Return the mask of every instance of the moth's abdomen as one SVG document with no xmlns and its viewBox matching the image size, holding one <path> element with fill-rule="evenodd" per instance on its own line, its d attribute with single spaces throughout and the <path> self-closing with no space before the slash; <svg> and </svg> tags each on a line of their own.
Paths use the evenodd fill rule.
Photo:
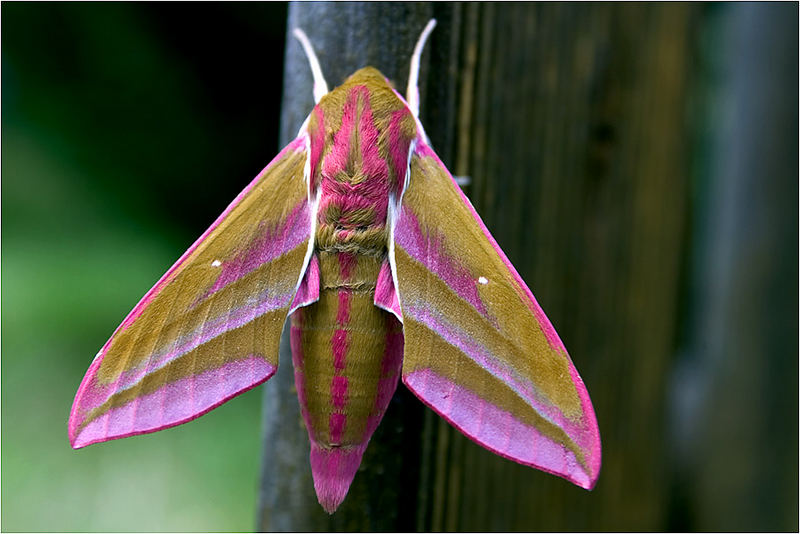
<svg viewBox="0 0 800 534">
<path fill-rule="evenodd" d="M 381 263 L 380 258 L 342 253 L 320 253 L 320 298 L 314 305 L 299 309 L 293 314 L 291 336 L 296 382 L 304 417 L 312 439 L 324 447 L 355 446 L 366 442 L 376 427 L 396 386 L 402 359 L 402 328 L 394 316 L 374 306 L 374 289 Z"/>
<path fill-rule="evenodd" d="M 316 489 L 322 504 L 328 509 L 334 509 L 345 495 L 360 463 L 363 452 L 372 434 L 377 427 L 397 386 L 401 370 L 403 350 L 403 336 L 401 324 L 395 317 L 374 305 L 375 285 L 383 259 L 377 256 L 318 251 L 320 270 L 320 300 L 309 306 L 300 308 L 292 315 L 291 338 L 296 387 L 303 417 L 311 443 L 311 460 Z"/>
</svg>

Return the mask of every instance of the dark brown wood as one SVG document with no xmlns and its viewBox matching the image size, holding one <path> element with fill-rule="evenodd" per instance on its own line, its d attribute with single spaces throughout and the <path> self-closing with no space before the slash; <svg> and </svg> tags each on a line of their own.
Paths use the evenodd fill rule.
<svg viewBox="0 0 800 534">
<path fill-rule="evenodd" d="M 419 490 L 430 497 L 429 513 L 421 524 L 432 530 L 648 530 L 663 524 L 668 491 L 665 436 L 666 389 L 675 345 L 688 183 L 685 111 L 688 98 L 689 48 L 694 7 L 684 4 L 465 4 L 461 19 L 458 70 L 447 75 L 456 83 L 448 98 L 456 110 L 451 137 L 431 135 L 437 151 L 453 150 L 454 159 L 444 159 L 457 174 L 469 174 L 474 181 L 468 192 L 485 222 L 530 286 L 560 333 L 588 387 L 597 412 L 604 449 L 603 468 L 596 489 L 589 493 L 560 479 L 505 460 L 487 452 L 437 420 L 432 426 L 432 481 Z M 422 108 L 423 123 L 431 130 L 439 125 L 438 109 Z M 428 99 L 440 75 L 433 64 L 428 80 Z"/>
</svg>

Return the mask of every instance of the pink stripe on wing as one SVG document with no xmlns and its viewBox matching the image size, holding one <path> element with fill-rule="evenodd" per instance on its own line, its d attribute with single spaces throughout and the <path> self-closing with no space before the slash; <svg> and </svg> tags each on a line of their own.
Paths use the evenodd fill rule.
<svg viewBox="0 0 800 534">
<path fill-rule="evenodd" d="M 152 432 L 177 425 L 197 418 L 227 401 L 231 398 L 264 382 L 274 374 L 276 367 L 268 362 L 263 357 L 254 355 L 193 376 L 189 376 L 167 384 L 153 392 L 136 398 L 123 406 L 111 409 L 103 416 L 92 421 L 79 431 L 75 417 L 70 420 L 70 435 L 72 446 L 77 448 L 99 442 Z M 199 392 L 193 401 L 187 400 L 186 391 L 192 388 Z"/>
<path fill-rule="evenodd" d="M 316 190 L 318 182 L 318 169 L 323 150 L 325 146 L 325 137 L 326 133 L 324 112 L 321 107 L 317 105 L 311 113 L 315 115 L 316 121 L 316 127 L 313 131 L 309 131 L 310 158 L 309 165 L 309 171 L 310 191 Z"/>
<path fill-rule="evenodd" d="M 191 332 L 183 335 L 177 340 L 171 350 L 154 352 L 145 366 L 123 372 L 119 376 L 116 381 L 109 384 L 99 384 L 96 373 L 86 372 L 86 390 L 82 386 L 79 390 L 82 405 L 87 406 L 91 409 L 104 403 L 114 392 L 126 389 L 138 382 L 147 374 L 162 368 L 194 349 L 229 331 L 243 326 L 261 315 L 284 307 L 292 297 L 292 292 L 276 297 L 268 294 L 277 288 L 269 288 L 261 295 L 254 295 L 240 308 L 230 310 L 230 314 L 210 319 Z M 98 360 L 102 361 L 106 348 Z"/>
<path fill-rule="evenodd" d="M 150 302 L 171 280 L 181 266 L 219 225 L 230 213 L 250 192 L 273 165 L 282 160 L 284 156 L 290 152 L 299 152 L 305 150 L 306 142 L 306 134 L 302 134 L 281 151 L 244 189 L 228 206 L 225 210 L 212 224 L 192 245 L 145 295 L 118 327 L 114 334 L 124 330 L 138 318 Z M 114 336 L 112 336 L 101 351 L 106 350 Z"/>
<path fill-rule="evenodd" d="M 495 377 L 502 381 L 543 418 L 562 429 L 577 443 L 582 444 L 582 438 L 587 431 L 585 416 L 575 421 L 571 420 L 556 406 L 551 404 L 537 389 L 535 384 L 490 352 L 486 346 L 475 340 L 471 334 L 462 330 L 442 316 L 423 307 L 418 307 L 407 304 L 405 310 L 407 317 L 413 318 L 423 324 Z M 576 390 L 585 392 L 585 387 L 582 382 L 575 382 Z"/>
<path fill-rule="evenodd" d="M 592 460 L 588 459 L 590 473 L 586 473 L 572 451 L 544 436 L 534 427 L 524 424 L 507 411 L 501 409 L 462 387 L 428 369 L 423 369 L 404 376 L 403 380 L 407 387 L 427 405 L 469 438 L 495 453 L 522 464 L 531 466 L 565 478 L 582 487 L 589 489 L 593 486 L 597 476 Z M 483 421 L 482 425 L 476 426 L 475 420 Z"/>
<path fill-rule="evenodd" d="M 389 127 L 389 158 L 391 169 L 395 179 L 392 190 L 395 196 L 399 196 L 404 186 L 408 165 L 409 152 L 411 139 L 403 135 L 402 126 L 402 121 L 412 114 L 405 108 L 393 112 Z"/>
<path fill-rule="evenodd" d="M 245 276 L 261 266 L 293 250 L 309 239 L 310 213 L 306 199 L 303 199 L 278 226 L 269 227 L 262 221 L 259 225 L 259 236 L 245 249 L 238 252 L 233 258 L 223 259 L 220 272 L 213 286 L 199 299 L 199 303 L 221 289 Z"/>
<path fill-rule="evenodd" d="M 480 296 L 478 290 L 478 279 L 461 262 L 458 257 L 448 253 L 445 236 L 436 229 L 428 227 L 423 229 L 417 217 L 408 205 L 403 205 L 394 233 L 395 242 L 413 258 L 424 266 L 449 286 L 457 295 L 463 299 L 490 321 L 494 322 Z"/>
<path fill-rule="evenodd" d="M 418 156 L 432 158 L 450 178 L 455 189 L 490 243 L 506 266 L 512 275 L 516 283 L 516 290 L 522 299 L 534 313 L 550 346 L 555 350 L 567 354 L 567 351 L 551 323 L 542 310 L 531 291 L 522 279 L 503 251 L 492 236 L 468 199 L 434 151 L 420 139 L 414 151 Z"/>
</svg>

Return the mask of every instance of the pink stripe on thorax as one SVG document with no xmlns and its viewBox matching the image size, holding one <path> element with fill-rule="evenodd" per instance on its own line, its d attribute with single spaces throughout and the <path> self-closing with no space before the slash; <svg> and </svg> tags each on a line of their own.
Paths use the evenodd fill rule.
<svg viewBox="0 0 800 534">
<path fill-rule="evenodd" d="M 374 217 L 372 226 L 385 224 L 389 192 L 389 165 L 381 156 L 378 146 L 380 132 L 374 123 L 373 111 L 371 107 L 369 91 L 366 86 L 356 86 L 350 89 L 343 109 L 341 126 L 334 135 L 332 145 L 322 164 L 321 200 L 318 215 L 321 223 L 325 223 L 325 215 L 330 205 L 335 205 L 340 213 L 339 223 L 347 223 L 347 214 L 359 210 L 371 210 Z M 358 177 L 358 180 L 341 180 L 341 173 L 350 178 Z M 342 229 L 342 237 L 346 236 L 346 229 Z"/>
<path fill-rule="evenodd" d="M 353 170 L 348 168 L 351 158 L 352 149 L 351 149 L 355 127 L 357 112 L 357 93 L 351 92 L 342 110 L 342 121 L 339 129 L 334 136 L 330 151 L 326 156 L 322 164 L 322 179 L 335 177 L 340 172 L 347 172 Z"/>
<path fill-rule="evenodd" d="M 392 186 L 392 192 L 397 196 L 399 196 L 404 186 L 407 170 L 410 145 L 412 139 L 404 137 L 402 130 L 402 123 L 410 114 L 407 108 L 393 112 L 389 127 L 389 158 L 395 182 Z"/>
<path fill-rule="evenodd" d="M 318 169 L 325 144 L 325 120 L 324 113 L 321 107 L 317 105 L 312 112 L 315 116 L 316 120 L 316 129 L 309 132 L 310 156 L 309 168 L 310 172 L 310 188 L 313 192 L 316 189 L 318 180 Z"/>
<path fill-rule="evenodd" d="M 361 166 L 362 172 L 369 178 L 381 178 L 382 182 L 387 182 L 388 172 L 388 167 L 386 162 L 381 156 L 378 147 L 378 142 L 380 133 L 375 125 L 369 98 L 369 90 L 364 86 L 358 86 L 352 90 L 359 92 L 362 103 L 362 108 L 358 127 L 359 131 Z"/>
<path fill-rule="evenodd" d="M 381 157 L 378 148 L 379 131 L 375 125 L 367 86 L 360 85 L 352 88 L 349 93 L 345 104 L 343 108 L 342 121 L 339 131 L 335 134 L 333 145 L 323 164 L 322 176 L 331 178 L 336 176 L 340 171 L 348 173 L 355 170 L 349 165 L 358 165 L 365 176 L 369 178 L 376 177 L 386 177 L 388 173 L 388 167 L 385 160 Z M 360 154 L 353 153 L 353 141 L 357 137 Z"/>
</svg>

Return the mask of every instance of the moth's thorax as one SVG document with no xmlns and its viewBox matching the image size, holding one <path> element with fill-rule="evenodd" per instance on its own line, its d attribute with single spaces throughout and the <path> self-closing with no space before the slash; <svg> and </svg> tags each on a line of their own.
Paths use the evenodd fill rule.
<svg viewBox="0 0 800 534">
<path fill-rule="evenodd" d="M 380 72 L 372 68 L 364 68 L 352 75 L 346 82 L 323 97 L 313 111 L 308 124 L 310 143 L 310 186 L 313 193 L 319 189 L 320 196 L 316 242 L 318 249 L 381 256 L 385 250 L 388 236 L 386 226 L 387 210 L 390 197 L 398 197 L 404 185 L 411 143 L 418 133 L 414 117 Z"/>
</svg>

